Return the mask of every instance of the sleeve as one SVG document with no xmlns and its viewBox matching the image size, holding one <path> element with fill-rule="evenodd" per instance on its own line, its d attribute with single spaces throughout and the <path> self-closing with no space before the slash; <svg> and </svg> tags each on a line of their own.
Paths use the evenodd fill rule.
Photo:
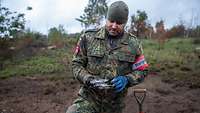
<svg viewBox="0 0 200 113">
<path fill-rule="evenodd" d="M 130 63 L 130 65 L 132 72 L 126 75 L 128 79 L 128 87 L 130 87 L 138 84 L 144 81 L 145 78 L 148 74 L 148 66 L 149 66 L 146 61 L 144 56 L 141 44 L 138 40 L 134 40 L 134 42 L 133 40 L 136 53 L 135 60 L 131 65 Z"/>
<path fill-rule="evenodd" d="M 74 51 L 74 53 L 72 61 L 72 71 L 75 78 L 76 79 L 81 83 L 83 84 L 87 82 L 86 81 L 91 75 L 86 71 L 87 61 L 87 42 L 85 34 L 81 35 L 81 36 L 78 42 Z"/>
</svg>

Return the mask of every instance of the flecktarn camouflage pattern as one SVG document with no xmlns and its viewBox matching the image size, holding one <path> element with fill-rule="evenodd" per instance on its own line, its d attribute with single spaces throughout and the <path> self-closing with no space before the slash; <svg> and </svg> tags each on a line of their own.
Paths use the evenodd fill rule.
<svg viewBox="0 0 200 113">
<path fill-rule="evenodd" d="M 120 37 L 118 41 L 114 42 L 117 46 L 113 48 L 109 46 L 108 42 L 108 38 L 106 34 L 105 28 L 104 27 L 98 30 L 87 31 L 81 36 L 76 48 L 74 56 L 72 62 L 72 67 L 75 78 L 81 82 L 82 86 L 79 92 L 79 97 L 74 103 L 68 110 L 67 113 L 120 113 L 124 107 L 124 103 L 123 101 L 125 96 L 127 92 L 128 87 L 134 86 L 143 81 L 143 79 L 147 74 L 147 70 L 133 70 L 133 64 L 137 58 L 143 54 L 141 45 L 135 36 L 130 34 L 126 32 Z M 86 79 L 91 76 L 97 76 L 103 79 L 111 80 L 117 75 L 125 75 L 128 79 L 128 84 L 125 90 L 117 94 L 113 89 L 103 89 L 95 90 L 85 85 Z M 80 112 L 83 111 L 85 112 Z"/>
</svg>

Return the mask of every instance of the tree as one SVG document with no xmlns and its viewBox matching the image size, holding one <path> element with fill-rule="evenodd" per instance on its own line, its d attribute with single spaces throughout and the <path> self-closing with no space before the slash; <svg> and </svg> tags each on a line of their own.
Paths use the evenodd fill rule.
<svg viewBox="0 0 200 113">
<path fill-rule="evenodd" d="M 162 34 L 165 33 L 164 22 L 165 21 L 161 20 L 157 22 L 155 26 L 156 30 L 156 33 Z"/>
<path fill-rule="evenodd" d="M 11 49 L 12 44 L 10 43 L 13 41 L 11 37 L 16 37 L 19 33 L 23 31 L 25 27 L 25 21 L 24 14 L 15 12 L 11 12 L 8 8 L 4 7 L 1 6 L 1 2 L 0 5 L 0 70 L 2 70 L 4 66 L 4 62 L 9 59 L 12 59 L 14 51 Z"/>
<path fill-rule="evenodd" d="M 147 24 L 145 30 L 145 34 L 144 32 L 145 37 L 147 37 L 151 39 L 152 38 L 154 33 L 154 29 L 152 25 L 151 24 Z"/>
<path fill-rule="evenodd" d="M 102 20 L 105 19 L 108 8 L 106 1 L 107 0 L 89 0 L 87 7 L 85 7 L 84 12 L 85 13 L 81 16 L 79 17 L 81 18 L 76 18 L 77 21 L 81 22 L 82 26 L 84 26 L 86 28 L 90 27 L 91 25 L 95 25 L 93 26 L 98 27 L 101 23 Z"/>
<path fill-rule="evenodd" d="M 165 29 L 164 25 L 164 21 L 163 20 L 159 20 L 161 21 L 156 22 L 155 29 L 156 27 L 156 31 L 155 38 L 158 40 L 159 44 L 159 50 L 163 48 L 164 44 L 169 37 L 167 36 L 169 36 Z"/>
<path fill-rule="evenodd" d="M 142 11 L 138 10 L 137 13 L 137 15 L 132 15 L 131 18 L 131 26 L 129 31 L 134 34 L 136 34 L 137 37 L 140 37 L 145 34 L 144 32 L 146 31 L 147 27 L 147 22 L 146 22 L 148 18 L 147 13 L 144 11 Z"/>
<path fill-rule="evenodd" d="M 183 25 L 176 25 L 172 27 L 169 31 L 171 35 L 171 37 L 184 37 L 186 30 L 185 31 L 185 26 Z"/>
<path fill-rule="evenodd" d="M 194 35 L 195 33 L 194 37 L 199 37 L 200 39 L 200 25 L 197 25 L 195 29 L 194 30 Z"/>
<path fill-rule="evenodd" d="M 54 27 L 49 29 L 48 37 L 49 41 L 50 44 L 53 45 L 54 45 L 59 48 L 64 46 L 64 40 L 63 42 L 64 38 L 65 34 L 66 34 L 64 29 L 62 25 L 58 25 L 60 26 L 58 28 Z"/>
<path fill-rule="evenodd" d="M 0 7 L 0 38 L 9 37 L 13 37 L 17 35 L 17 33 L 22 31 L 23 29 L 24 31 L 25 25 L 25 21 L 24 14 L 20 13 L 14 12 L 9 11 L 9 9 L 5 7 Z"/>
</svg>

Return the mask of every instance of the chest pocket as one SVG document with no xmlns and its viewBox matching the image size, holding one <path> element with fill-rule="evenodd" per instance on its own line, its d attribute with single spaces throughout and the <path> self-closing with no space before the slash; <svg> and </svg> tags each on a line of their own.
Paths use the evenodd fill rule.
<svg viewBox="0 0 200 113">
<path fill-rule="evenodd" d="M 116 50 L 112 52 L 112 59 L 116 61 L 117 65 L 117 69 L 116 70 L 118 75 L 122 75 L 130 73 L 132 70 L 132 64 L 135 60 L 135 54 L 133 54 L 130 52 L 126 50 L 123 49 L 125 48 L 121 48 L 121 49 Z"/>
<path fill-rule="evenodd" d="M 133 48 L 129 47 L 130 46 L 126 44 L 124 45 L 120 45 L 122 46 L 117 49 L 112 51 L 113 57 L 114 59 L 119 61 L 126 62 L 134 62 L 136 54 L 135 50 Z"/>
<path fill-rule="evenodd" d="M 99 75 L 101 72 L 102 67 L 104 64 L 104 54 L 102 53 L 103 54 L 98 54 L 90 53 L 92 54 L 88 54 L 88 65 L 87 66 L 88 72 L 92 73 L 90 74 Z"/>
</svg>

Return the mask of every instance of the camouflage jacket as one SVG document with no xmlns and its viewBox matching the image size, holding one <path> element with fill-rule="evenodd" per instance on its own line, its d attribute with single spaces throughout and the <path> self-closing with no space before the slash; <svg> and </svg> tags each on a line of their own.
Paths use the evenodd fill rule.
<svg viewBox="0 0 200 113">
<path fill-rule="evenodd" d="M 80 91 L 79 94 L 83 97 L 87 99 L 92 100 L 96 103 L 112 104 L 112 106 L 115 104 L 119 104 L 122 100 L 127 92 L 127 88 L 135 85 L 141 82 L 140 78 L 146 76 L 147 72 L 147 70 L 139 71 L 134 70 L 132 69 L 132 65 L 135 60 L 138 56 L 142 55 L 142 50 L 141 46 L 139 42 L 136 38 L 135 36 L 125 32 L 118 42 L 116 47 L 112 48 L 108 47 L 107 36 L 105 32 L 105 28 L 104 27 L 100 29 L 93 31 L 88 31 L 84 33 L 81 36 L 76 48 L 74 56 L 72 62 L 72 68 L 75 78 L 78 79 L 83 86 Z M 112 91 L 103 91 L 95 92 L 84 86 L 85 81 L 87 77 L 92 75 L 93 76 L 100 76 L 101 78 L 112 79 L 114 76 L 119 75 L 127 76 L 128 80 L 128 84 L 126 89 L 120 93 L 117 93 L 117 94 Z"/>
</svg>

